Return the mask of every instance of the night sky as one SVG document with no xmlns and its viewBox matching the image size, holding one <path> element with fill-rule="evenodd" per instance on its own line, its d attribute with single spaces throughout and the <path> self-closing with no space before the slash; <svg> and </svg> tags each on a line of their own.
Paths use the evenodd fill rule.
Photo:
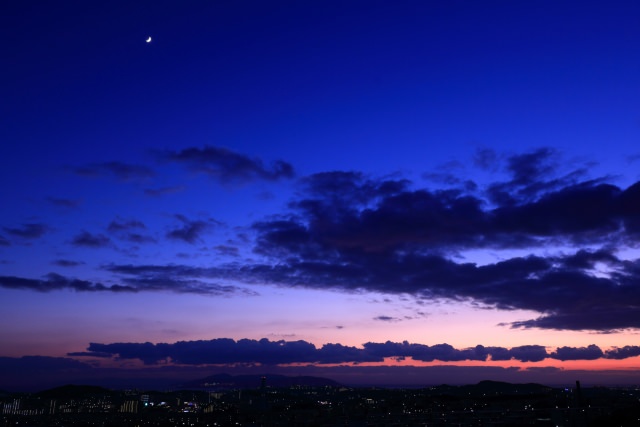
<svg viewBox="0 0 640 427">
<path fill-rule="evenodd" d="M 0 3 L 0 389 L 34 389 L 71 382 L 196 378 L 219 372 L 314 374 L 353 384 L 468 383 L 483 379 L 560 384 L 580 379 L 587 384 L 640 383 L 640 3 L 629 1 L 242 1 L 8 1 Z"/>
</svg>

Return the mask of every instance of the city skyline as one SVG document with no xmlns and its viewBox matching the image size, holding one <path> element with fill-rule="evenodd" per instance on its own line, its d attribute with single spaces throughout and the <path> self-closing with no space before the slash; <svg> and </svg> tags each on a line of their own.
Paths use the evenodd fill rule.
<svg viewBox="0 0 640 427">
<path fill-rule="evenodd" d="M 448 378 L 458 384 L 469 378 L 561 383 L 579 376 L 604 384 L 637 383 L 640 364 L 640 267 L 637 246 L 640 227 L 640 137 L 638 29 L 639 6 L 625 2 L 398 2 L 150 2 L 95 4 L 67 1 L 54 5 L 43 2 L 0 5 L 0 32 L 6 72 L 0 84 L 3 117 L 0 127 L 3 207 L 0 217 L 0 372 L 33 384 L 79 379 L 190 375 L 193 379 L 217 372 L 305 373 L 363 383 L 363 377 L 394 383 Z"/>
</svg>

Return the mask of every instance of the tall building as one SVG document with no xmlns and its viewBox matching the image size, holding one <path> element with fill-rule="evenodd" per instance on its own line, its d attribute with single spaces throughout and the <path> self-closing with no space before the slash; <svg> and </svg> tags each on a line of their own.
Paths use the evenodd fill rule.
<svg viewBox="0 0 640 427">
<path fill-rule="evenodd" d="M 118 412 L 127 413 L 137 413 L 138 411 L 138 401 L 128 400 L 123 403 L 120 407 L 120 411 Z"/>
</svg>

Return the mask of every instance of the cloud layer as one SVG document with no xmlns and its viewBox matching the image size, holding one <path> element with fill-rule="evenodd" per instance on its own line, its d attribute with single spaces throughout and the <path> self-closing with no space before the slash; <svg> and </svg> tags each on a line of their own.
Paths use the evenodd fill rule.
<svg viewBox="0 0 640 427">
<path fill-rule="evenodd" d="M 49 273 L 42 279 L 31 279 L 12 276 L 0 276 L 0 288 L 30 290 L 40 292 L 48 292 L 62 290 L 70 290 L 80 292 L 101 292 L 124 293 L 151 292 L 168 292 L 188 294 L 195 294 L 213 296 L 257 296 L 256 292 L 249 289 L 228 285 L 222 285 L 200 280 L 165 277 L 142 276 L 127 280 L 124 285 L 118 284 L 106 285 L 102 283 L 67 277 L 56 273 Z"/>
<path fill-rule="evenodd" d="M 348 290 L 360 290 L 412 295 L 421 299 L 445 298 L 455 300 L 464 299 L 505 310 L 522 309 L 540 312 L 540 318 L 514 323 L 513 327 L 585 330 L 608 330 L 640 327 L 640 263 L 619 257 L 615 248 L 636 246 L 640 235 L 640 181 L 625 189 L 597 180 L 581 180 L 585 172 L 579 169 L 563 174 L 555 174 L 552 150 L 542 149 L 531 153 L 509 157 L 506 162 L 510 179 L 489 185 L 485 191 L 468 191 L 469 186 L 444 189 L 411 188 L 405 180 L 373 179 L 356 172 L 335 172 L 316 174 L 305 179 L 300 197 L 291 202 L 291 214 L 253 224 L 257 236 L 255 251 L 273 262 L 243 266 L 239 275 L 249 281 L 263 281 L 281 285 Z M 481 265 L 463 260 L 465 251 L 501 251 L 505 260 Z M 561 252 L 540 255 L 544 248 L 566 248 Z M 509 256 L 512 250 L 533 252 L 527 256 Z M 482 163 L 489 168 L 486 152 Z"/>
<path fill-rule="evenodd" d="M 271 341 L 265 338 L 260 340 L 219 338 L 206 341 L 182 341 L 171 344 L 165 343 L 113 343 L 109 344 L 91 343 L 86 352 L 69 354 L 70 356 L 115 357 L 119 359 L 138 359 L 148 365 L 171 363 L 189 365 L 224 364 L 252 364 L 277 365 L 299 363 L 322 364 L 333 364 L 375 362 L 382 362 L 387 358 L 401 359 L 410 358 L 420 362 L 499 361 L 539 362 L 547 359 L 566 360 L 623 359 L 640 355 L 640 346 L 629 346 L 602 351 L 596 344 L 585 347 L 562 347 L 550 352 L 542 345 L 526 345 L 509 348 L 477 346 L 463 349 L 457 349 L 448 344 L 427 345 L 404 342 L 366 343 L 360 348 L 338 344 L 326 344 L 319 348 L 307 341 Z"/>
<path fill-rule="evenodd" d="M 583 180 L 584 173 L 581 169 L 554 175 L 552 150 L 543 149 L 527 154 L 506 158 L 508 180 L 491 184 L 484 191 L 461 188 L 434 189 L 415 188 L 405 179 L 376 179 L 357 172 L 328 172 L 302 178 L 300 190 L 290 204 L 288 213 L 253 223 L 255 238 L 253 250 L 263 260 L 196 269 L 187 265 L 109 265 L 107 269 L 122 276 L 124 281 L 168 276 L 181 279 L 224 278 L 249 283 L 268 283 L 281 286 L 412 295 L 419 300 L 439 299 L 466 300 L 503 310 L 531 310 L 540 313 L 540 317 L 513 323 L 511 327 L 583 330 L 611 330 L 640 327 L 640 265 L 638 261 L 619 257 L 616 247 L 634 247 L 640 234 L 640 183 L 623 188 L 597 180 Z M 482 264 L 464 260 L 465 251 L 500 251 L 504 260 Z M 482 165 L 488 168 L 496 156 L 482 153 Z M 511 250 L 532 251 L 530 255 L 510 255 Z M 552 253 L 542 250 L 553 247 L 565 249 Z"/>
<path fill-rule="evenodd" d="M 4 232 L 11 236 L 20 238 L 25 239 L 36 239 L 41 237 L 48 231 L 48 227 L 44 224 L 40 223 L 25 223 L 18 227 L 3 227 Z"/>
<path fill-rule="evenodd" d="M 170 241 L 182 242 L 233 258 L 234 262 L 203 265 L 109 263 L 101 267 L 112 287 L 66 278 L 54 272 L 43 279 L 2 277 L 0 286 L 39 290 L 51 289 L 155 291 L 217 295 L 235 294 L 239 288 L 211 282 L 353 291 L 410 295 L 420 303 L 429 300 L 462 300 L 501 310 L 530 310 L 539 313 L 537 317 L 512 323 L 513 328 L 530 328 L 609 331 L 640 327 L 640 260 L 629 257 L 640 241 L 640 181 L 625 188 L 612 184 L 609 178 L 587 179 L 587 165 L 565 163 L 554 150 L 543 148 L 526 153 L 506 156 L 484 149 L 475 154 L 475 165 L 483 170 L 503 172 L 507 178 L 484 185 L 460 178 L 460 164 L 448 164 L 436 173 L 440 187 L 422 186 L 401 177 L 372 177 L 356 171 L 330 171 L 299 178 L 296 191 L 282 213 L 259 219 L 243 229 L 251 231 L 235 242 L 216 240 L 210 231 L 220 223 L 203 215 L 197 220 L 178 213 L 163 234 Z M 180 163 L 192 171 L 206 174 L 221 183 L 293 178 L 293 166 L 280 161 L 267 168 L 261 161 L 216 146 L 161 152 L 161 160 Z M 115 218 L 106 229 L 110 236 L 80 230 L 70 242 L 75 247 L 114 249 L 114 239 L 138 244 L 158 242 L 140 220 Z M 39 238 L 50 228 L 36 222 L 2 229 L 10 237 L 29 239 Z M 145 175 L 144 169 L 114 162 L 95 164 L 92 170 L 106 172 L 125 178 Z M 472 253 L 498 254 L 479 263 Z M 0 238 L 0 246 L 13 243 Z M 252 259 L 239 257 L 252 251 Z"/>
<path fill-rule="evenodd" d="M 161 159 L 181 164 L 193 172 L 204 174 L 221 183 L 232 183 L 237 182 L 242 183 L 255 180 L 262 180 L 273 181 L 281 179 L 288 179 L 294 177 L 294 169 L 292 165 L 281 160 L 276 161 L 266 167 L 260 159 L 249 157 L 222 147 L 206 146 L 202 148 L 192 147 L 177 151 L 167 151 L 158 154 Z"/>
<path fill-rule="evenodd" d="M 84 166 L 68 168 L 74 173 L 81 176 L 92 177 L 112 177 L 122 181 L 131 181 L 145 179 L 149 179 L 155 176 L 155 172 L 147 166 L 142 165 L 130 164 L 118 161 L 112 161 L 108 162 L 94 163 Z"/>
</svg>

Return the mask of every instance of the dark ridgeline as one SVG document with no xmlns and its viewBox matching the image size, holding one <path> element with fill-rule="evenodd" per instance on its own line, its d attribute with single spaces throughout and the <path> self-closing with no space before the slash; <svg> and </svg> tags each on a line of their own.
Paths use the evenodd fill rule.
<svg viewBox="0 0 640 427">
<path fill-rule="evenodd" d="M 94 396 L 99 396 L 111 393 L 111 390 L 100 386 L 80 385 L 73 385 L 70 384 L 50 389 L 35 393 L 35 395 L 41 398 L 70 399 L 79 399 Z"/>
<path fill-rule="evenodd" d="M 578 381 L 575 388 L 553 388 L 538 384 L 514 384 L 492 381 L 483 381 L 475 385 L 455 386 L 443 385 L 418 389 L 360 388 L 345 387 L 333 381 L 315 377 L 291 377 L 267 375 L 244 376 L 214 375 L 197 382 L 199 389 L 185 389 L 166 392 L 134 390 L 111 390 L 99 387 L 69 385 L 36 393 L 0 393 L 0 427 L 19 426 L 123 427 L 146 426 L 168 427 L 173 426 L 331 426 L 514 426 L 529 425 L 552 426 L 618 426 L 637 425 L 640 418 L 640 388 L 608 388 L 600 387 L 582 388 Z"/>
<path fill-rule="evenodd" d="M 310 376 L 293 376 L 266 374 L 262 375 L 242 375 L 216 374 L 205 378 L 185 383 L 178 386 L 175 388 L 192 389 L 205 389 L 209 390 L 216 389 L 246 389 L 253 388 L 257 386 L 266 387 L 267 383 L 270 387 L 278 387 L 276 388 L 299 386 L 313 386 L 320 387 L 324 386 L 337 387 L 342 384 L 326 378 Z"/>
</svg>

